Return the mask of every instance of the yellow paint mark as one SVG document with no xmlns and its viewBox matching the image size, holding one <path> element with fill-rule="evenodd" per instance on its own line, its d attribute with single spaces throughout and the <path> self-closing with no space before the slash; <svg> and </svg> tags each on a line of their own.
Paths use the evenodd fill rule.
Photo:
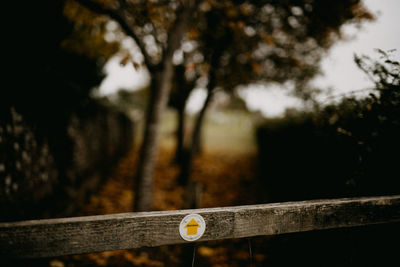
<svg viewBox="0 0 400 267">
<path fill-rule="evenodd" d="M 196 235 L 197 233 L 197 229 L 201 226 L 192 218 L 189 222 L 184 228 L 187 228 L 187 235 Z"/>
</svg>

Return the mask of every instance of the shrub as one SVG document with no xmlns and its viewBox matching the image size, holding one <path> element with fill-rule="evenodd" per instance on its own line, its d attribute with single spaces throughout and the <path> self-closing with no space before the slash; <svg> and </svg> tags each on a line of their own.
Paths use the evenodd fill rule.
<svg viewBox="0 0 400 267">
<path fill-rule="evenodd" d="M 260 154 L 260 177 L 268 193 L 268 200 L 275 201 L 367 195 L 379 195 L 400 193 L 398 164 L 400 160 L 400 86 L 399 63 L 390 59 L 390 54 L 379 50 L 381 57 L 378 61 L 365 56 L 355 58 L 355 62 L 375 82 L 375 88 L 371 94 L 363 99 L 345 98 L 340 103 L 331 105 L 321 108 L 319 112 L 295 114 L 280 120 L 268 120 L 259 128 L 258 135 Z"/>
</svg>

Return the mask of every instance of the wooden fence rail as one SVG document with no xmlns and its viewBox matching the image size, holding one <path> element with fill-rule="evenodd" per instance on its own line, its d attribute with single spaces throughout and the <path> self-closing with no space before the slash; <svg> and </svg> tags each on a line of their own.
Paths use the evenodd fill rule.
<svg viewBox="0 0 400 267">
<path fill-rule="evenodd" d="M 400 195 L 391 196 L 321 200 L 229 207 L 189 210 L 132 213 L 53 219 L 0 223 L 0 257 L 25 258 L 47 257 L 143 247 L 185 243 L 179 233 L 179 226 L 181 221 L 186 215 L 194 213 L 199 214 L 204 218 L 206 225 L 205 234 L 197 241 L 203 241 L 269 235 L 346 227 L 395 222 L 400 222 Z"/>
</svg>

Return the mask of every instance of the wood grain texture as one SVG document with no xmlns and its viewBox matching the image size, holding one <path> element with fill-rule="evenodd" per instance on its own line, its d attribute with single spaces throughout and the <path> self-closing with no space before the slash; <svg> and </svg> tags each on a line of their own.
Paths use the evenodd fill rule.
<svg viewBox="0 0 400 267">
<path fill-rule="evenodd" d="M 187 243 L 179 235 L 179 223 L 187 214 L 196 213 L 202 215 L 206 223 L 206 231 L 199 241 L 215 240 L 297 232 L 395 222 L 400 222 L 400 196 L 385 196 L 381 197 L 305 201 L 205 209 L 152 212 L 129 213 L 81 217 L 0 223 L 0 253 L 1 257 L 23 258 L 47 257 L 143 247 Z"/>
</svg>

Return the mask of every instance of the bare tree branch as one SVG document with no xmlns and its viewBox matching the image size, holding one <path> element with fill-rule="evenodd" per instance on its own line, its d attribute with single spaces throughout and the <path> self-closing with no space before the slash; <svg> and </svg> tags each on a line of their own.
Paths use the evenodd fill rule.
<svg viewBox="0 0 400 267">
<path fill-rule="evenodd" d="M 165 52 L 163 55 L 163 59 L 170 57 L 180 47 L 183 36 L 187 30 L 189 26 L 192 17 L 196 8 L 198 0 L 188 0 L 180 10 L 177 15 L 176 21 L 169 31 L 168 34 L 168 41 Z"/>
<path fill-rule="evenodd" d="M 116 10 L 104 8 L 103 6 L 98 3 L 91 0 L 76 0 L 78 3 L 92 11 L 99 14 L 108 16 L 112 19 L 119 23 L 120 26 L 127 35 L 134 39 L 140 50 L 144 58 L 144 62 L 147 68 L 151 71 L 155 67 L 150 59 L 150 55 L 146 51 L 145 46 L 140 38 L 136 34 L 133 30 L 133 27 L 128 23 L 123 15 L 124 10 L 122 5 L 120 9 Z M 125 1 L 119 1 L 120 4 Z"/>
</svg>

